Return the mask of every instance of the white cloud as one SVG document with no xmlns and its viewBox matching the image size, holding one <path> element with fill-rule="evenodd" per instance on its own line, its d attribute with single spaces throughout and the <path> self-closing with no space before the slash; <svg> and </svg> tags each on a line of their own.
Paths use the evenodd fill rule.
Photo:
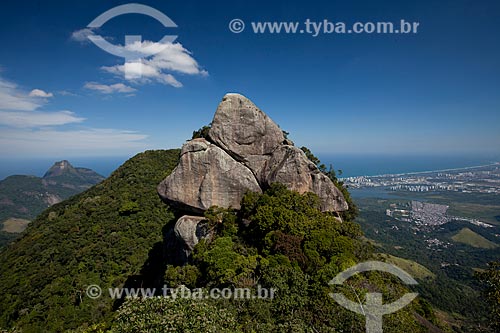
<svg viewBox="0 0 500 333">
<path fill-rule="evenodd" d="M 87 153 L 94 156 L 99 154 L 120 153 L 127 153 L 146 149 L 144 141 L 148 136 L 137 132 L 115 129 L 88 128 L 84 129 L 69 129 L 63 125 L 72 125 L 81 123 L 86 120 L 70 111 L 50 111 L 40 110 L 46 103 L 46 98 L 54 95 L 36 88 L 29 93 L 22 90 L 15 84 L 0 77 L 0 154 L 6 154 L 10 156 L 43 155 L 49 154 L 68 155 Z M 135 90 L 122 84 L 100 87 L 96 84 L 101 89 L 128 93 Z"/>
<path fill-rule="evenodd" d="M 42 100 L 29 96 L 29 94 L 19 89 L 16 84 L 3 79 L 0 76 L 0 110 L 13 110 L 32 111 L 38 108 L 44 104 Z"/>
<path fill-rule="evenodd" d="M 53 97 L 53 93 L 48 93 L 39 89 L 35 89 L 27 93 L 18 88 L 16 84 L 0 78 L 0 125 L 12 127 L 21 127 L 28 128 L 48 126 L 58 126 L 73 123 L 83 122 L 84 118 L 78 117 L 73 113 L 69 111 L 55 111 L 49 112 L 41 111 L 37 110 L 44 105 L 48 97 Z"/>
<path fill-rule="evenodd" d="M 201 76 L 207 76 L 208 72 L 201 67 L 190 52 L 179 43 L 159 43 L 148 41 L 137 41 L 125 46 L 126 50 L 134 54 L 138 54 L 138 58 L 142 57 L 141 61 L 132 61 L 124 65 L 106 66 L 100 68 L 107 72 L 124 77 L 126 71 L 130 78 L 129 80 L 138 83 L 145 83 L 156 82 L 177 87 L 182 87 L 182 83 L 177 80 L 171 72 L 175 72 L 186 75 Z"/>
<path fill-rule="evenodd" d="M 124 79 L 137 83 L 148 83 L 155 82 L 176 87 L 182 87 L 182 83 L 177 80 L 171 72 L 174 72 L 186 75 L 192 75 L 207 76 L 208 72 L 202 68 L 194 58 L 192 53 L 188 50 L 180 43 L 174 43 L 170 42 L 164 43 L 148 41 L 136 41 L 125 46 L 115 45 L 124 48 L 123 55 L 128 54 L 128 59 L 142 59 L 140 60 L 128 61 L 126 69 L 128 75 Z M 73 32 L 71 36 L 72 40 L 82 43 L 87 43 L 91 41 L 87 37 L 95 35 L 94 29 L 89 28 L 85 28 Z M 114 66 L 104 66 L 100 68 L 106 72 L 125 77 L 125 65 L 116 65 Z M 109 36 L 103 38 L 110 40 Z"/>
<path fill-rule="evenodd" d="M 171 74 L 163 73 L 157 68 L 141 62 L 132 62 L 125 65 L 119 65 L 107 67 L 102 67 L 102 70 L 116 75 L 125 76 L 125 72 L 133 77 L 132 81 L 136 83 L 148 83 L 153 81 L 172 86 L 177 88 L 182 87 L 182 83 L 181 83 Z"/>
<path fill-rule="evenodd" d="M 39 89 L 34 89 L 29 93 L 24 92 L 13 83 L 0 78 L 0 125 L 11 127 L 23 127 L 27 128 L 49 126 L 57 126 L 74 123 L 82 122 L 84 118 L 77 117 L 73 112 L 67 111 L 56 111 L 48 112 L 37 110 L 45 104 L 45 99 L 54 95 Z"/>
<path fill-rule="evenodd" d="M 29 111 L 4 111 L 0 110 L 0 125 L 4 125 L 12 127 L 17 127 L 28 128 L 48 126 L 58 126 L 73 123 L 78 123 L 83 121 L 86 119 L 75 116 L 74 112 L 66 111 L 47 112 Z"/>
<path fill-rule="evenodd" d="M 53 95 L 52 93 L 48 93 L 40 89 L 33 89 L 29 94 L 30 97 L 50 98 L 54 96 Z"/>
<path fill-rule="evenodd" d="M 71 39 L 78 42 L 85 44 L 90 43 L 90 40 L 88 39 L 88 35 L 89 36 L 95 35 L 92 29 L 88 28 L 84 28 L 73 32 L 71 35 Z"/>
<path fill-rule="evenodd" d="M 138 152 L 146 149 L 146 135 L 132 131 L 113 129 L 102 129 L 96 128 L 76 129 L 64 127 L 64 125 L 72 125 L 81 123 L 86 120 L 70 111 L 43 111 L 39 109 L 47 103 L 47 98 L 53 95 L 38 89 L 35 89 L 28 93 L 19 89 L 17 85 L 0 77 L 0 155 L 17 156 L 36 155 L 40 156 L 52 154 L 57 155 L 88 154 L 93 156 L 110 154 Z M 97 88 L 128 93 L 134 91 L 133 88 L 120 84 Z"/>
<path fill-rule="evenodd" d="M 89 82 L 84 85 L 84 88 L 97 91 L 104 94 L 121 93 L 131 93 L 136 91 L 137 90 L 133 88 L 122 83 L 120 83 L 109 85 L 101 84 L 94 82 Z"/>
<path fill-rule="evenodd" d="M 154 54 L 153 58 L 145 61 L 146 64 L 160 70 L 167 70 L 190 75 L 201 75 L 205 76 L 209 74 L 204 70 L 202 70 L 197 62 L 193 57 L 191 52 L 186 49 L 179 43 L 160 43 L 148 41 L 141 42 L 137 41 L 126 46 L 127 49 L 131 51 L 141 53 L 146 57 Z"/>
</svg>

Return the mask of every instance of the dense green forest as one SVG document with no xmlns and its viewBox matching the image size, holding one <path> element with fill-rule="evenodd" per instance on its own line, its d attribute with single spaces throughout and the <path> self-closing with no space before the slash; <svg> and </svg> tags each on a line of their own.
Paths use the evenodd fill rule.
<svg viewBox="0 0 500 333">
<path fill-rule="evenodd" d="M 328 282 L 340 272 L 358 262 L 384 258 L 373 253 L 371 245 L 365 241 L 360 229 L 347 215 L 339 223 L 339 216 L 319 211 L 319 199 L 312 193 L 300 194 L 288 190 L 276 183 L 263 194 L 249 193 L 243 198 L 241 210 L 237 211 L 212 207 L 205 215 L 211 236 L 199 242 L 186 265 L 179 265 L 175 259 L 175 243 L 172 239 L 173 225 L 182 212 L 176 212 L 160 201 L 156 191 L 157 184 L 171 172 L 178 162 L 179 150 L 147 151 L 129 160 L 104 181 L 83 193 L 46 210 L 29 226 L 23 237 L 0 252 L 1 328 L 17 327 L 24 332 L 60 332 L 70 330 L 78 332 L 136 332 L 141 331 L 164 332 L 365 332 L 365 318 L 341 307 L 329 296 L 330 292 L 341 292 L 353 300 L 362 299 L 367 292 L 383 292 L 385 303 L 398 299 L 409 290 L 398 278 L 381 272 L 363 273 L 349 279 L 345 286 L 331 287 Z M 114 300 L 104 293 L 102 297 L 93 299 L 86 296 L 86 287 L 95 284 L 105 290 L 112 287 L 160 287 L 164 285 L 182 288 L 249 288 L 254 291 L 260 287 L 277 289 L 275 298 L 239 300 L 139 298 Z M 429 304 L 420 297 L 398 312 L 384 316 L 384 332 L 423 332 L 441 325 Z"/>
<path fill-rule="evenodd" d="M 161 201 L 156 192 L 156 186 L 176 166 L 180 150 L 147 151 L 132 158 L 119 168 L 106 180 L 85 192 L 46 210 L 30 224 L 23 237 L 0 251 L 0 291 L 2 295 L 0 300 L 1 326 L 7 328 L 15 325 L 25 332 L 57 332 L 104 320 L 112 316 L 113 302 L 108 298 L 93 300 L 85 297 L 86 285 L 99 284 L 103 288 L 122 285 L 146 268 L 149 254 L 163 240 L 162 228 L 175 218 L 173 214 Z"/>
<path fill-rule="evenodd" d="M 263 194 L 249 193 L 243 198 L 241 210 L 237 212 L 214 207 L 206 212 L 207 226 L 215 233 L 208 239 L 198 243 L 188 264 L 183 266 L 167 265 L 164 282 L 172 287 L 197 288 L 249 288 L 255 296 L 259 288 L 276 289 L 276 295 L 274 299 L 201 300 L 153 298 L 145 299 L 130 299 L 120 309 L 112 324 L 113 331 L 120 332 L 153 331 L 203 332 L 365 332 L 364 317 L 353 313 L 339 306 L 329 295 L 333 290 L 328 282 L 339 273 L 358 262 L 374 258 L 369 244 L 365 243 L 358 225 L 347 221 L 340 223 L 334 215 L 320 212 L 318 198 L 310 193 L 301 195 L 286 189 L 283 185 L 275 184 Z M 339 289 L 353 299 L 362 298 L 367 291 L 380 290 L 389 302 L 398 299 L 407 291 L 394 277 L 378 272 L 372 272 L 351 279 L 348 286 Z M 421 318 L 429 325 L 433 325 L 429 321 L 438 322 L 426 301 L 416 301 L 412 306 L 384 318 L 384 332 L 423 332 L 427 331 L 414 319 L 418 312 L 430 321 Z"/>
<path fill-rule="evenodd" d="M 0 248 L 19 236 L 19 232 L 23 230 L 23 227 L 15 228 L 15 232 L 2 229 L 2 225 L 5 229 L 5 222 L 9 220 L 12 224 L 16 224 L 15 219 L 22 219 L 28 222 L 32 220 L 53 203 L 66 199 L 87 189 L 103 180 L 104 177 L 87 168 L 76 168 L 66 161 L 57 162 L 41 177 L 25 175 L 14 175 L 6 178 L 0 182 Z"/>
</svg>

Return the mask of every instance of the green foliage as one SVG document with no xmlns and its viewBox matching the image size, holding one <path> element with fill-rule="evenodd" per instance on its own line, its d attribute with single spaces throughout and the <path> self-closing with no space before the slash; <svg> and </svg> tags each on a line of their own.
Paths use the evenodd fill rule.
<svg viewBox="0 0 500 333">
<path fill-rule="evenodd" d="M 319 208 L 319 200 L 317 196 L 311 193 L 300 194 L 287 190 L 283 184 L 273 184 L 263 195 L 257 196 L 250 194 L 246 195 L 242 201 L 242 210 L 243 218 L 252 221 L 248 229 L 243 231 L 250 243 L 268 253 L 288 253 L 292 262 L 296 262 L 302 265 L 307 265 L 309 271 L 318 269 L 332 257 L 342 253 L 355 253 L 355 248 L 359 249 L 363 248 L 359 239 L 361 232 L 359 226 L 349 221 L 341 223 L 331 214 L 321 212 Z M 299 238 L 303 251 L 299 251 Z M 284 242 L 289 244 L 285 247 Z"/>
<path fill-rule="evenodd" d="M 490 307 L 491 319 L 491 325 L 493 329 L 500 330 L 500 260 L 496 260 L 498 261 L 491 262 L 488 269 L 480 272 L 476 272 L 476 278 L 484 285 L 484 289 L 483 293 Z"/>
<path fill-rule="evenodd" d="M 105 179 L 90 169 L 80 168 L 75 168 L 70 165 L 65 169 L 54 175 L 50 172 L 54 167 L 49 170 L 43 178 L 33 176 L 17 175 L 8 177 L 0 182 L 0 230 L 3 222 L 11 218 L 18 218 L 32 220 L 44 210 L 48 208 L 55 199 L 62 200 L 66 199 L 83 191 Z M 17 238 L 20 234 L 6 234 L 0 231 L 0 249 L 12 240 Z"/>
<path fill-rule="evenodd" d="M 474 232 L 468 228 L 462 228 L 457 234 L 452 237 L 452 240 L 474 247 L 479 248 L 490 249 L 494 249 L 498 247 L 497 243 L 492 242 L 478 234 Z"/>
<path fill-rule="evenodd" d="M 303 146 L 300 149 L 304 152 L 307 158 L 313 163 L 318 166 L 319 164 L 320 166 L 321 162 L 307 147 Z"/>
<path fill-rule="evenodd" d="M 139 205 L 137 202 L 131 201 L 127 201 L 123 203 L 119 210 L 119 214 L 122 215 L 128 216 L 129 215 L 137 213 L 141 210 Z"/>
<path fill-rule="evenodd" d="M 222 333 L 236 333 L 240 332 L 235 315 L 227 309 L 214 304 L 207 300 L 193 299 L 185 299 L 181 298 L 173 299 L 161 297 L 154 298 L 134 298 L 127 300 L 123 306 L 119 309 L 115 320 L 112 327 L 112 331 L 118 333 L 155 332 L 166 332 L 187 333 L 191 332 Z"/>
<path fill-rule="evenodd" d="M 179 150 L 165 151 L 147 151 L 132 158 L 119 168 L 106 180 L 86 191 L 48 209 L 29 225 L 23 237 L 0 252 L 0 327 L 5 328 L 16 326 L 24 332 L 62 331 L 107 321 L 112 315 L 113 301 L 108 296 L 94 300 L 85 296 L 86 287 L 94 283 L 104 289 L 123 285 L 131 275 L 142 276 L 141 270 L 155 244 L 163 240 L 162 228 L 174 219 L 174 215 L 159 198 L 156 191 L 157 184 L 168 175 L 178 162 Z M 134 214 L 122 214 L 125 209 Z"/>
<path fill-rule="evenodd" d="M 352 221 L 359 215 L 359 210 L 357 206 L 352 199 L 350 194 L 346 186 L 344 186 L 344 183 L 337 178 L 337 175 L 332 165 L 329 166 L 329 169 L 323 164 L 321 162 L 308 148 L 303 146 L 301 150 L 305 153 L 309 160 L 317 166 L 319 170 L 329 177 L 335 185 L 341 192 L 343 194 L 344 198 L 348 204 L 349 208 L 348 210 L 340 213 L 340 215 L 343 220 Z M 342 170 L 338 170 L 339 175 L 342 175 Z"/>
<path fill-rule="evenodd" d="M 211 124 L 207 125 L 206 125 L 195 131 L 193 131 L 192 138 L 192 139 L 203 138 L 208 139 L 208 134 L 211 127 Z"/>
<path fill-rule="evenodd" d="M 440 323 L 439 322 L 434 312 L 430 303 L 424 299 L 419 297 L 418 301 L 415 306 L 416 312 L 425 318 L 429 319 L 433 324 L 437 325 Z"/>
<path fill-rule="evenodd" d="M 166 270 L 164 280 L 169 282 L 169 287 L 177 287 L 181 285 L 184 285 L 189 288 L 196 288 L 197 282 L 201 275 L 199 270 L 195 265 L 175 266 L 169 265 Z"/>
<path fill-rule="evenodd" d="M 234 210 L 221 208 L 222 207 L 213 206 L 208 209 L 204 214 L 208 221 L 209 228 L 214 229 L 221 235 L 227 236 L 231 236 L 237 233 L 236 215 Z"/>
<path fill-rule="evenodd" d="M 467 222 L 455 221 L 442 225 L 438 228 L 415 233 L 414 225 L 410 223 L 402 223 L 386 216 L 385 211 L 392 203 L 406 201 L 400 198 L 390 199 L 390 198 L 356 198 L 362 208 L 360 217 L 355 220 L 360 223 L 367 238 L 373 240 L 378 252 L 383 252 L 401 258 L 406 258 L 419 264 L 424 267 L 411 267 L 400 259 L 395 261 L 390 256 L 387 260 L 404 269 L 417 279 L 419 283 L 417 289 L 422 299 L 428 300 L 433 307 L 447 313 L 448 320 L 457 332 L 465 332 L 486 331 L 485 325 L 490 321 L 488 317 L 490 307 L 481 296 L 479 283 L 474 277 L 474 271 L 480 268 L 486 268 L 486 263 L 497 260 L 499 256 L 499 248 L 491 249 L 476 248 L 465 244 L 453 242 L 452 237 L 464 228 L 469 228 L 482 237 L 490 237 L 491 231 Z M 435 238 L 453 244 L 447 248 L 428 248 L 428 244 L 425 240 Z M 425 200 L 424 194 L 417 194 Z M 451 197 L 456 198 L 454 191 Z"/>
<path fill-rule="evenodd" d="M 219 286 L 236 285 L 240 285 L 252 275 L 258 264 L 259 255 L 244 255 L 237 252 L 234 243 L 230 237 L 220 237 L 215 240 L 206 251 L 197 252 L 193 258 L 200 266 L 204 274 L 204 278 L 207 286 L 214 285 Z"/>
<path fill-rule="evenodd" d="M 255 293 L 259 286 L 276 289 L 275 299 L 230 300 L 218 301 L 217 305 L 234 312 L 242 332 L 338 332 L 342 331 L 365 332 L 364 317 L 355 314 L 338 305 L 329 295 L 332 291 L 328 283 L 335 275 L 359 262 L 372 258 L 370 246 L 363 241 L 359 226 L 349 221 L 341 222 L 332 214 L 320 212 L 318 199 L 313 193 L 298 194 L 279 184 L 274 184 L 262 194 L 248 193 L 243 197 L 239 214 L 213 206 L 206 215 L 215 233 L 213 237 L 199 242 L 196 246 L 190 262 L 185 268 L 168 268 L 166 278 L 170 285 L 190 285 L 194 287 L 192 278 L 183 276 L 195 267 L 199 269 L 195 287 L 200 288 L 228 287 L 249 288 Z M 395 300 L 407 292 L 398 280 L 383 274 L 370 274 L 349 281 L 350 287 L 341 290 L 350 298 L 355 300 L 370 291 L 379 290 L 390 300 Z M 425 332 L 424 328 L 418 325 L 412 313 L 417 310 L 428 320 L 436 319 L 432 310 L 429 306 L 416 305 L 384 318 L 384 332 Z M 225 221 L 231 224 L 231 234 L 217 226 L 224 225 Z"/>
</svg>

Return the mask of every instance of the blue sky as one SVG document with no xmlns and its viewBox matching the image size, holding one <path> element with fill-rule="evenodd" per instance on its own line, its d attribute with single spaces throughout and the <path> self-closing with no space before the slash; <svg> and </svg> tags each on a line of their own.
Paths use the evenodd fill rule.
<svg viewBox="0 0 500 333">
<path fill-rule="evenodd" d="M 319 154 L 500 154 L 500 3 L 496 1 L 329 1 L 228 1 L 206 2 L 185 0 L 181 1 L 140 1 L 163 12 L 177 24 L 178 28 L 166 28 L 150 17 L 132 14 L 117 17 L 91 33 L 103 35 L 113 44 L 124 44 L 124 35 L 142 35 L 142 39 L 155 44 L 165 33 L 179 36 L 160 56 L 149 57 L 152 72 L 142 79 L 127 80 L 120 71 L 124 60 L 103 51 L 86 39 L 86 26 L 98 15 L 127 1 L 19 1 L 2 4 L 0 15 L 0 146 L 1 159 L 42 157 L 55 159 L 88 156 L 130 156 L 143 150 L 180 147 L 194 130 L 210 122 L 218 103 L 226 92 L 239 92 L 250 98 L 285 130 L 289 132 L 297 145 L 306 145 Z M 253 34 L 249 22 L 266 21 L 304 21 L 308 19 L 319 22 L 325 19 L 336 22 L 416 21 L 420 23 L 418 33 L 409 35 L 361 35 Z M 236 17 L 248 23 L 244 32 L 235 35 L 228 28 L 228 23 Z"/>
</svg>

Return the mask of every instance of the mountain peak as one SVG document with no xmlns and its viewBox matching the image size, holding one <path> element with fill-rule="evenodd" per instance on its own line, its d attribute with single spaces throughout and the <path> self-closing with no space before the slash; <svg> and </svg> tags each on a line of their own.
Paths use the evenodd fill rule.
<svg viewBox="0 0 500 333">
<path fill-rule="evenodd" d="M 68 160 L 64 160 L 56 162 L 55 162 L 53 166 L 47 171 L 43 177 L 44 178 L 56 177 L 69 172 L 76 172 L 75 168 L 74 168 Z"/>
<path fill-rule="evenodd" d="M 278 182 L 283 184 L 289 189 L 300 193 L 311 192 L 319 196 L 322 211 L 340 212 L 348 210 L 348 205 L 342 193 L 328 176 L 322 173 L 315 164 L 311 162 L 302 150 L 294 146 L 292 142 L 286 139 L 282 130 L 273 120 L 250 100 L 241 94 L 231 93 L 225 95 L 217 108 L 208 133 L 208 139 L 198 138 L 189 141 L 183 145 L 179 165 L 158 185 L 158 192 L 161 198 L 168 203 L 176 205 L 189 212 L 202 213 L 212 206 L 239 208 L 241 200 L 247 191 L 261 193 L 273 183 Z"/>
</svg>

